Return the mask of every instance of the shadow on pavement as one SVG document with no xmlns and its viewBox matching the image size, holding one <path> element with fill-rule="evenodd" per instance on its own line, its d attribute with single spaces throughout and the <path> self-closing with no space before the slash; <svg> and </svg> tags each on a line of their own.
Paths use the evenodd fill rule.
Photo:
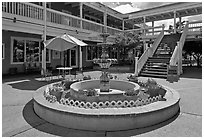
<svg viewBox="0 0 204 139">
<path fill-rule="evenodd" d="M 36 90 L 41 87 L 46 85 L 49 84 L 59 81 L 61 80 L 44 81 L 40 81 L 33 79 L 28 80 L 30 81 L 24 81 L 22 82 L 9 84 L 11 87 L 12 85 L 12 88 L 23 90 Z"/>
<path fill-rule="evenodd" d="M 183 75 L 182 73 L 181 78 L 189 78 L 202 79 L 202 67 L 183 67 Z"/>
<path fill-rule="evenodd" d="M 71 129 L 59 126 L 49 123 L 46 121 L 42 119 L 36 115 L 33 108 L 33 104 L 34 100 L 32 99 L 26 104 L 23 110 L 23 116 L 27 123 L 31 125 L 34 128 L 42 132 L 43 132 L 54 135 L 54 136 L 71 137 L 83 137 L 88 136 L 92 137 L 97 136 L 105 136 L 105 133 L 103 132 L 87 131 Z"/>
<path fill-rule="evenodd" d="M 180 109 L 179 112 L 174 116 L 166 121 L 163 122 L 155 125 L 143 128 L 133 129 L 128 130 L 124 131 L 116 131 L 108 132 L 107 136 L 114 137 L 112 136 L 117 137 L 126 137 L 135 136 L 149 132 L 156 130 L 165 126 L 169 124 L 175 120 L 180 114 Z"/>
<path fill-rule="evenodd" d="M 150 127 L 148 127 L 137 129 L 130 129 L 132 130 L 106 132 L 104 131 L 91 131 L 72 129 L 63 127 L 52 124 L 47 122 L 36 115 L 33 108 L 33 102 L 34 100 L 32 99 L 26 104 L 23 110 L 23 116 L 27 123 L 31 125 L 34 128 L 42 132 L 48 133 L 56 136 L 73 137 L 84 137 L 93 136 L 91 137 L 100 136 L 104 136 L 125 137 L 134 136 L 148 132 L 152 131 L 167 125 L 174 121 L 179 115 L 180 113 L 180 111 L 173 117 L 170 119 L 166 121 Z"/>
</svg>

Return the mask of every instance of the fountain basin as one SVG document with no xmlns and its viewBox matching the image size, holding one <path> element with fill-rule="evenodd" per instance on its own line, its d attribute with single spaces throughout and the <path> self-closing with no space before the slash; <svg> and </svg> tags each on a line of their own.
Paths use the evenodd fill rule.
<svg viewBox="0 0 204 139">
<path fill-rule="evenodd" d="M 58 102 L 54 103 L 51 103 L 46 100 L 43 95 L 43 91 L 45 90 L 46 86 L 44 86 L 37 90 L 36 94 L 34 97 L 34 110 L 37 115 L 43 119 L 51 123 L 69 128 L 85 130 L 100 131 L 113 131 L 126 130 L 145 127 L 154 125 L 167 120 L 171 118 L 179 112 L 179 103 L 180 97 L 178 93 L 174 90 L 170 88 L 163 86 L 167 91 L 164 97 L 167 101 L 159 101 L 145 105 L 137 107 L 123 108 L 110 108 L 92 109 L 88 109 L 77 107 L 59 104 Z M 77 86 L 80 84 L 74 84 Z M 83 86 L 83 82 L 81 85 Z"/>
<path fill-rule="evenodd" d="M 89 102 L 99 102 L 114 101 L 118 101 L 130 100 L 135 100 L 139 97 L 135 96 L 131 98 L 126 96 L 124 96 L 125 90 L 131 89 L 135 89 L 135 90 L 139 89 L 139 85 L 133 82 L 124 81 L 120 80 L 110 80 L 110 88 L 111 88 L 109 92 L 100 92 L 99 86 L 100 82 L 100 80 L 85 80 L 87 81 L 82 81 L 74 83 L 70 86 L 70 94 L 72 99 L 80 101 Z M 79 90 L 87 90 L 90 89 L 96 89 L 98 94 L 97 96 L 87 96 L 83 94 L 79 93 Z"/>
</svg>

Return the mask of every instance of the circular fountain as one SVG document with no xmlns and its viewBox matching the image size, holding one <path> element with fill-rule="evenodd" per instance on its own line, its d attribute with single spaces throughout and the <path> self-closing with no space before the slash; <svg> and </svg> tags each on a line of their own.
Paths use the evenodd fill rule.
<svg viewBox="0 0 204 139">
<path fill-rule="evenodd" d="M 132 129 L 145 127 L 157 124 L 171 118 L 179 112 L 179 102 L 180 98 L 178 93 L 174 89 L 159 85 L 154 81 L 149 79 L 147 83 L 138 82 L 138 80 L 124 81 L 126 80 L 116 80 L 110 79 L 109 74 L 107 70 L 115 60 L 108 58 L 108 54 L 105 52 L 107 33 L 102 34 L 103 39 L 101 59 L 94 59 L 93 61 L 101 66 L 102 75 L 100 76 L 100 80 L 87 80 L 74 82 L 68 87 L 62 83 L 54 83 L 39 89 L 34 97 L 34 109 L 37 115 L 49 122 L 57 125 L 75 129 L 90 130 L 97 131 L 95 130 L 108 131 L 115 131 Z"/>
</svg>

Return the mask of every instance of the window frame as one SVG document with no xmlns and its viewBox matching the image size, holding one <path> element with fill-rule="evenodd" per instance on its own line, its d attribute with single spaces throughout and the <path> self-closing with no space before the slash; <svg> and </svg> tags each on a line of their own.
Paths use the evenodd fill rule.
<svg viewBox="0 0 204 139">
<path fill-rule="evenodd" d="M 25 61 L 26 63 L 26 43 L 27 39 L 29 41 L 35 41 L 39 42 L 39 54 L 40 54 L 41 50 L 41 46 L 40 48 L 41 43 L 40 43 L 42 40 L 41 39 L 31 38 L 17 37 L 11 37 L 11 47 L 10 54 L 11 58 L 10 59 L 10 63 L 13 65 L 20 64 L 24 64 Z M 13 47 L 14 39 L 24 41 L 24 61 L 22 62 L 14 62 L 13 59 Z M 51 63 L 51 50 L 47 49 L 48 51 L 48 56 L 49 54 L 48 58 L 49 57 L 48 61 L 45 62 L 47 63 Z M 40 57 L 38 62 L 42 63 L 41 62 Z"/>
<path fill-rule="evenodd" d="M 88 47 L 93 47 L 91 46 L 86 46 L 86 61 L 90 61 L 89 62 L 93 60 L 89 60 L 88 57 Z M 92 56 L 92 48 L 91 50 L 91 58 Z"/>
</svg>

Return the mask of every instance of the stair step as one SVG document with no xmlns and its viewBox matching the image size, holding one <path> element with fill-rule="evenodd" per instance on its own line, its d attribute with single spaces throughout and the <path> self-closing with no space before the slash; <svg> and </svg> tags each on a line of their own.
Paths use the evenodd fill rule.
<svg viewBox="0 0 204 139">
<path fill-rule="evenodd" d="M 157 66 L 155 65 L 151 66 L 145 65 L 144 68 L 148 68 L 157 69 L 167 69 L 167 66 Z"/>
<path fill-rule="evenodd" d="M 153 57 L 171 57 L 173 55 L 169 54 L 154 54 Z"/>
<path fill-rule="evenodd" d="M 144 64 L 147 66 L 153 66 L 157 67 L 155 66 L 160 67 L 158 66 L 163 67 L 167 67 L 167 66 L 169 62 L 165 63 L 157 62 L 158 63 L 154 62 L 156 63 L 148 62 L 148 61 Z"/>
<path fill-rule="evenodd" d="M 139 75 L 139 76 L 152 77 L 163 78 L 167 78 L 167 75 L 163 75 L 153 74 L 142 73 L 140 74 Z"/>
<path fill-rule="evenodd" d="M 163 72 L 167 72 L 167 69 L 165 68 L 166 69 L 162 68 L 163 69 L 157 68 L 143 68 L 142 71 L 157 71 L 161 72 L 159 71 Z"/>
<path fill-rule="evenodd" d="M 161 59 L 157 60 L 153 59 L 149 60 L 148 58 L 147 63 L 169 63 L 169 60 L 164 60 L 166 59 L 160 60 Z"/>
<path fill-rule="evenodd" d="M 141 73 L 152 74 L 164 75 L 168 75 L 167 74 L 166 70 L 165 72 L 155 71 L 141 71 Z"/>
<path fill-rule="evenodd" d="M 155 57 L 149 57 L 149 59 L 169 59 L 170 61 L 170 57 L 159 57 L 153 56 Z"/>
</svg>

